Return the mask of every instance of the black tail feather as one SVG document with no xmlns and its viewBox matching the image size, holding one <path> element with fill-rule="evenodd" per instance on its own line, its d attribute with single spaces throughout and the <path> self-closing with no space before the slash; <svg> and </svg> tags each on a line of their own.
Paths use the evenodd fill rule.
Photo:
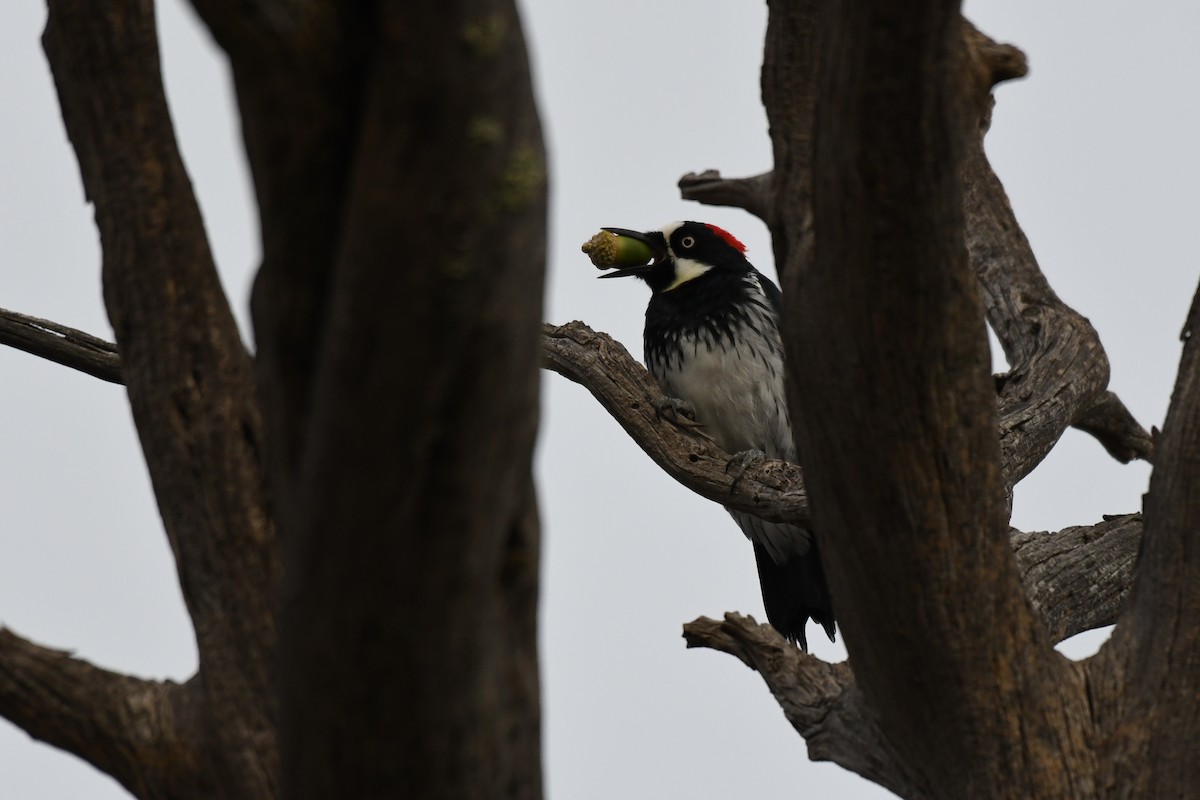
<svg viewBox="0 0 1200 800">
<path fill-rule="evenodd" d="M 804 556 L 795 556 L 782 565 L 775 563 L 767 551 L 757 543 L 753 543 L 763 600 L 769 623 L 781 634 L 807 651 L 806 622 L 811 618 L 823 627 L 832 642 L 835 637 L 836 625 L 824 571 L 814 541 L 811 550 Z"/>
</svg>

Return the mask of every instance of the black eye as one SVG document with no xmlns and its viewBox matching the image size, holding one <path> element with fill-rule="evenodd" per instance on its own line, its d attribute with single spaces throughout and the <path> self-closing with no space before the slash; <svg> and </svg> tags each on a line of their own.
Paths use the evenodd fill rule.
<svg viewBox="0 0 1200 800">
<path fill-rule="evenodd" d="M 684 236 L 680 241 L 681 246 L 684 248 L 689 249 L 693 247 L 695 243 L 695 239 L 690 236 Z"/>
</svg>

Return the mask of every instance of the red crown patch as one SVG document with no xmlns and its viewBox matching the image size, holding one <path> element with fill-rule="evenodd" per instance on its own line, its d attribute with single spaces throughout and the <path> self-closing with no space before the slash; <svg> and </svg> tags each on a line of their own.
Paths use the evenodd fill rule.
<svg viewBox="0 0 1200 800">
<path fill-rule="evenodd" d="M 707 227 L 732 247 L 742 253 L 746 253 L 746 246 L 731 234 L 718 226 L 705 223 Z"/>
</svg>

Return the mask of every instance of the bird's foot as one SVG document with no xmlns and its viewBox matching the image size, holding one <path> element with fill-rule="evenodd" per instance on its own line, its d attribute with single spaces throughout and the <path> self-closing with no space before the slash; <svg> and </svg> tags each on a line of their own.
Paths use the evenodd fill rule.
<svg viewBox="0 0 1200 800">
<path fill-rule="evenodd" d="M 704 426 L 696 421 L 694 408 L 692 404 L 679 398 L 664 397 L 655 404 L 655 409 L 659 419 L 664 419 L 679 427 L 695 429 Z"/>
<path fill-rule="evenodd" d="M 734 454 L 726 466 L 726 473 L 734 475 L 730 493 L 736 491 L 738 485 L 747 470 L 751 467 L 766 460 L 767 456 L 763 451 L 751 449 Z"/>
</svg>

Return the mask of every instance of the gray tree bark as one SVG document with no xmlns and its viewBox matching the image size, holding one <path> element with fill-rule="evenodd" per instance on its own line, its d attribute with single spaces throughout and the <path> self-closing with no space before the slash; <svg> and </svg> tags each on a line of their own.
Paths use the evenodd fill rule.
<svg viewBox="0 0 1200 800">
<path fill-rule="evenodd" d="M 1192 745 L 1200 731 L 1200 600 L 1195 560 L 1200 392 L 1191 312 L 1178 384 L 1163 433 L 1153 440 L 1107 388 L 1109 365 L 1095 330 L 1050 290 L 982 150 L 996 82 L 1024 75 L 1024 55 L 964 25 L 955 2 L 771 3 L 762 82 L 776 160 L 771 173 L 737 180 L 709 171 L 680 180 L 685 198 L 743 207 L 767 221 L 785 288 L 790 402 L 804 467 L 764 460 L 733 479 L 725 455 L 699 430 L 658 419 L 659 389 L 620 345 L 578 323 L 539 329 L 546 170 L 518 17 L 511 2 L 470 0 L 426 10 L 408 3 L 328 4 L 194 0 L 231 62 L 261 217 L 265 258 L 253 292 L 257 358 L 248 356 L 230 316 L 164 105 L 150 0 L 52 0 L 45 45 L 103 243 L 105 296 L 116 344 L 46 321 L 0 311 L 0 342 L 126 386 L 200 650 L 200 671 L 184 685 L 121 676 L 0 629 L 0 713 L 35 736 L 83 757 L 143 798 L 384 796 L 537 798 L 541 792 L 536 624 L 538 532 L 530 471 L 538 363 L 586 386 L 660 467 L 702 496 L 773 520 L 805 523 L 820 537 L 851 662 L 833 666 L 797 650 L 768 627 L 736 614 L 686 625 L 688 645 L 724 650 L 758 671 L 816 759 L 831 759 L 906 797 L 1184 797 L 1200 779 Z M 1049 534 L 1012 531 L 1006 522 L 1012 487 L 1043 459 L 1070 425 L 1093 434 L 1117 460 L 1155 459 L 1145 511 Z M 1117 631 L 1099 655 L 1067 664 L 1051 645 L 1078 631 L 1116 621 Z M 990 377 L 984 320 L 998 336 L 1011 369 Z"/>
</svg>

